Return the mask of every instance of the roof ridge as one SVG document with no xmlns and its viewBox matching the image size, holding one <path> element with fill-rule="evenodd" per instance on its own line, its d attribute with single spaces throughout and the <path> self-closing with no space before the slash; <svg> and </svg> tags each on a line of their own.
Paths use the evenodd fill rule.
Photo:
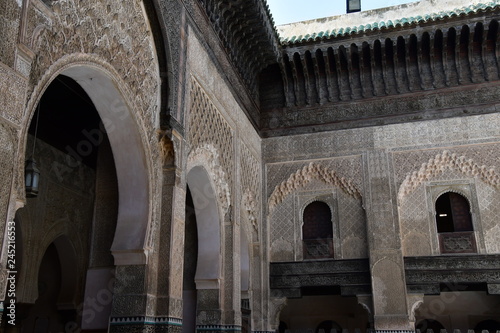
<svg viewBox="0 0 500 333">
<path fill-rule="evenodd" d="M 321 40 L 322 39 L 328 39 L 345 35 L 376 30 L 385 28 L 385 29 L 403 26 L 408 26 L 424 22 L 434 21 L 451 17 L 463 15 L 468 15 L 476 13 L 480 11 L 490 10 L 500 6 L 500 0 L 493 0 L 491 1 L 478 3 L 467 6 L 458 7 L 448 11 L 440 11 L 432 13 L 418 15 L 407 17 L 403 17 L 396 19 L 381 20 L 370 23 L 338 28 L 328 29 L 317 32 L 309 32 L 304 35 L 295 35 L 288 37 L 281 37 L 280 33 L 278 32 L 280 43 L 283 45 L 287 45 Z"/>
</svg>

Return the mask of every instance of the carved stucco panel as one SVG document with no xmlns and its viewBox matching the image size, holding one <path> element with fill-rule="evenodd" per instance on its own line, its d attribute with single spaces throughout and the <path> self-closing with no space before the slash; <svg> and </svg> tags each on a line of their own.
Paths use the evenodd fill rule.
<svg viewBox="0 0 500 333">
<path fill-rule="evenodd" d="M 21 123 L 26 93 L 27 81 L 16 73 L 4 65 L 0 63 L 0 77 L 3 77 L 0 81 L 0 100 L 2 100 L 4 104 L 0 111 L 0 116 L 18 125 Z"/>
<path fill-rule="evenodd" d="M 34 52 L 38 55 L 35 59 L 31 76 L 31 81 L 34 86 L 41 76 L 52 64 L 66 54 L 80 53 L 93 54 L 107 60 L 119 72 L 119 76 L 125 79 L 134 99 L 150 128 L 157 122 L 159 81 L 158 66 L 153 39 L 150 26 L 140 2 L 132 1 L 125 3 L 115 3 L 101 0 L 92 3 L 70 0 L 61 0 L 52 2 L 54 17 L 48 21 L 45 16 L 37 14 L 37 19 L 28 20 L 28 37 Z M 36 8 L 31 9 L 35 12 Z"/>
<path fill-rule="evenodd" d="M 497 144 L 484 144 L 486 145 L 456 147 L 452 150 L 441 150 L 400 152 L 394 154 L 396 181 L 399 185 L 398 203 L 400 216 L 401 235 L 404 255 L 430 255 L 438 252 L 437 234 L 433 212 L 438 193 L 432 194 L 425 189 L 431 184 L 445 184 L 445 191 L 453 191 L 465 196 L 470 202 L 479 249 L 483 248 L 486 253 L 497 253 L 499 250 L 497 245 L 500 240 L 498 234 L 492 232 L 496 226 L 500 213 L 500 208 L 493 203 L 499 201 L 500 193 L 496 168 L 498 166 L 497 155 L 499 148 Z M 474 184 L 473 188 L 469 185 L 463 184 Z"/>
<path fill-rule="evenodd" d="M 4 236 L 7 219 L 9 215 L 9 210 L 11 198 L 12 181 L 14 176 L 14 159 L 16 147 L 14 143 L 14 130 L 0 123 L 0 156 L 3 156 L 0 160 L 0 193 L 2 193 L 0 200 L 0 218 L 5 222 L 0 224 L 0 234 Z M 4 267 L 5 269 L 5 261 L 0 264 L 0 299 L 4 299 L 5 297 L 6 284 Z M 4 239 L 2 239 L 2 248 L 8 249 L 3 245 Z M 8 259 L 5 254 L 2 258 Z"/>
<path fill-rule="evenodd" d="M 216 189 L 217 201 L 222 211 L 223 215 L 228 212 L 231 201 L 230 189 L 228 183 L 228 176 L 220 164 L 219 151 L 211 145 L 207 144 L 208 145 L 201 146 L 190 152 L 188 156 L 188 170 L 189 170 L 196 166 L 203 166 L 207 172 Z"/>
<path fill-rule="evenodd" d="M 248 232 L 248 236 L 252 236 L 248 241 L 257 242 L 259 238 L 260 221 L 261 191 L 261 174 L 259 158 L 255 156 L 245 144 L 240 144 L 240 181 L 243 193 L 241 201 L 241 209 L 244 209 L 246 220 L 242 220 L 244 227 Z"/>
<path fill-rule="evenodd" d="M 320 180 L 332 186 L 337 186 L 350 195 L 354 197 L 361 197 L 361 193 L 351 180 L 344 177 L 337 176 L 337 172 L 317 163 L 312 162 L 291 174 L 287 179 L 276 186 L 270 196 L 268 201 L 269 209 L 271 210 L 283 201 L 283 198 L 305 186 L 314 180 Z"/>
<path fill-rule="evenodd" d="M 366 257 L 367 249 L 366 220 L 361 198 L 361 192 L 352 185 L 360 179 L 353 180 L 341 177 L 333 170 L 333 165 L 349 165 L 359 170 L 359 165 L 353 162 L 354 158 L 346 158 L 347 161 L 326 161 L 311 163 L 303 162 L 268 166 L 268 177 L 274 182 L 278 176 L 274 173 L 280 174 L 280 178 L 285 180 L 277 184 L 269 199 L 269 207 L 268 222 L 270 226 L 271 261 L 281 261 L 302 260 L 302 211 L 309 202 L 316 200 L 323 201 L 329 204 L 333 212 L 334 250 L 335 258 L 359 258 Z M 289 172 L 288 177 L 282 174 L 284 169 Z M 345 171 L 342 167 L 338 169 Z"/>
</svg>

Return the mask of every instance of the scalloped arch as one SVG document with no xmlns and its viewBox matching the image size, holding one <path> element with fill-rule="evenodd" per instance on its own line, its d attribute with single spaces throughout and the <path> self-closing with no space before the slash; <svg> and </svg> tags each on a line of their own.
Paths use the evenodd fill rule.
<svg viewBox="0 0 500 333">
<path fill-rule="evenodd" d="M 312 162 L 293 173 L 287 179 L 276 186 L 269 199 L 269 209 L 271 210 L 283 201 L 286 196 L 300 188 L 305 186 L 313 180 L 317 180 L 325 182 L 327 184 L 340 187 L 344 192 L 353 197 L 358 198 L 362 197 L 361 192 L 356 188 L 352 182 L 344 177 L 339 177 L 336 172 L 318 163 Z"/>
<path fill-rule="evenodd" d="M 484 165 L 480 166 L 471 159 L 468 159 L 464 156 L 459 156 L 446 150 L 432 158 L 427 162 L 422 164 L 419 170 L 407 175 L 400 187 L 398 197 L 400 200 L 404 197 L 412 192 L 424 182 L 429 180 L 445 171 L 447 169 L 453 169 L 461 172 L 470 177 L 476 178 L 491 186 L 496 187 L 500 187 L 500 177 L 495 171 L 493 167 L 488 168 L 488 167 Z"/>
</svg>

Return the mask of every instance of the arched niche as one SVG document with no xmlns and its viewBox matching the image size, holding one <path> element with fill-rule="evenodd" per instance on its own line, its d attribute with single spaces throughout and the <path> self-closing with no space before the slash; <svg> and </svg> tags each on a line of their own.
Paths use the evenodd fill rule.
<svg viewBox="0 0 500 333">
<path fill-rule="evenodd" d="M 28 307 L 19 307 L 25 310 L 29 309 L 28 315 L 19 320 L 23 330 L 30 331 L 59 331 L 77 319 L 80 302 L 78 300 L 79 281 L 78 280 L 79 271 L 77 262 L 78 260 L 74 246 L 67 235 L 60 235 L 46 247 L 38 261 L 33 263 L 36 269 L 37 294 L 36 301 Z"/>
<path fill-rule="evenodd" d="M 220 219 L 216 193 L 207 173 L 205 169 L 201 166 L 195 166 L 189 172 L 187 176 L 187 182 L 192 196 L 195 212 L 197 226 L 198 240 L 198 255 L 195 279 L 197 289 L 218 289 L 221 272 L 221 240 Z"/>
<path fill-rule="evenodd" d="M 78 305 L 76 298 L 76 292 L 78 289 L 78 272 L 76 252 L 72 243 L 66 235 L 60 235 L 53 243 L 57 250 L 61 267 L 61 283 L 58 301 L 58 308 L 63 309 L 76 309 Z"/>
</svg>

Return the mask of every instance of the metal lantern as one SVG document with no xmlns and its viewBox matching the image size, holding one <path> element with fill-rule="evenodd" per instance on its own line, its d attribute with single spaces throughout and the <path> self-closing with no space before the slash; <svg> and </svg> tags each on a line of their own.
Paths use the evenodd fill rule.
<svg viewBox="0 0 500 333">
<path fill-rule="evenodd" d="M 38 195 L 39 187 L 39 182 L 40 172 L 36 165 L 34 158 L 30 158 L 26 161 L 25 172 L 25 188 L 27 197 L 35 197 Z"/>
<path fill-rule="evenodd" d="M 361 11 L 361 0 L 347 0 L 347 13 L 357 12 Z"/>
</svg>

